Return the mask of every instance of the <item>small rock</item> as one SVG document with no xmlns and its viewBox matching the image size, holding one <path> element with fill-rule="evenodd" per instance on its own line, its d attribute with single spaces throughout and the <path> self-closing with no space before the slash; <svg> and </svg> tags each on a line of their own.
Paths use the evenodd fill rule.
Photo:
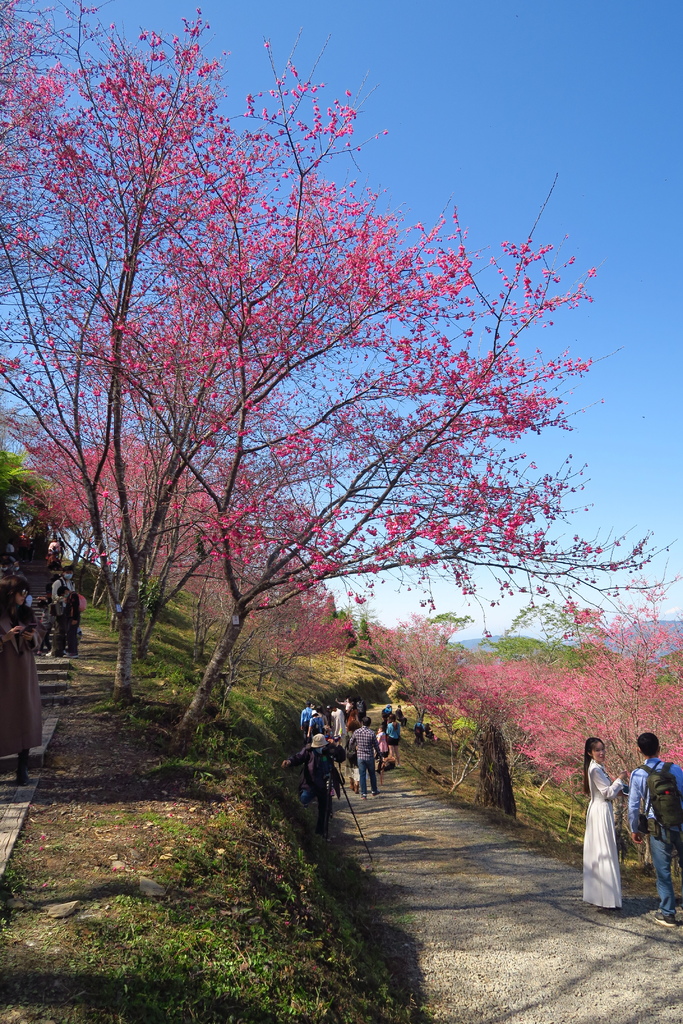
<svg viewBox="0 0 683 1024">
<path fill-rule="evenodd" d="M 26 901 L 20 898 L 12 898 L 7 901 L 6 906 L 10 909 L 26 909 L 30 906 Z"/>
<path fill-rule="evenodd" d="M 140 890 L 142 894 L 150 896 L 164 896 L 166 891 L 165 888 L 154 881 L 146 878 L 140 878 Z"/>
<path fill-rule="evenodd" d="M 66 918 L 72 915 L 76 910 L 80 904 L 80 901 L 76 900 L 61 904 L 57 904 L 47 907 L 47 912 L 50 917 L 58 919 Z"/>
<path fill-rule="evenodd" d="M 124 861 L 118 860 L 113 860 L 111 863 L 111 868 L 115 871 L 120 870 L 124 870 L 126 865 Z"/>
</svg>

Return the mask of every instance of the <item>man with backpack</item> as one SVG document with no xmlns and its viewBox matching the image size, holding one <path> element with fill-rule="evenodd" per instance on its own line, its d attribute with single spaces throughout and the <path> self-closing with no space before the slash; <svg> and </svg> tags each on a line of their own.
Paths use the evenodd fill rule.
<svg viewBox="0 0 683 1024">
<path fill-rule="evenodd" d="M 336 765 L 346 760 L 346 753 L 340 745 L 331 742 L 321 733 L 314 735 L 311 744 L 282 762 L 282 767 L 286 768 L 303 765 L 299 786 L 299 796 L 301 803 L 306 806 L 317 798 L 318 804 L 318 817 L 315 831 L 317 835 L 326 836 L 328 817 L 328 803 L 333 788 L 339 797 L 339 776 Z"/>
<path fill-rule="evenodd" d="M 310 741 L 315 735 L 319 734 L 324 735 L 326 725 L 323 710 L 319 708 L 314 710 L 309 722 L 307 737 Z"/>
<path fill-rule="evenodd" d="M 315 705 L 313 700 L 309 700 L 301 713 L 300 723 L 304 741 L 305 742 L 308 736 L 310 720 L 314 713 L 314 709 Z"/>
<path fill-rule="evenodd" d="M 640 735 L 637 740 L 638 746 L 645 759 L 644 764 L 631 773 L 629 796 L 629 825 L 634 843 L 642 843 L 644 835 L 649 833 L 652 859 L 655 868 L 657 889 L 660 900 L 660 908 L 654 915 L 655 922 L 665 927 L 677 926 L 675 897 L 670 866 L 675 853 L 683 870 L 683 768 L 671 762 L 663 762 L 659 757 L 660 745 L 656 734 L 647 732 Z"/>
</svg>

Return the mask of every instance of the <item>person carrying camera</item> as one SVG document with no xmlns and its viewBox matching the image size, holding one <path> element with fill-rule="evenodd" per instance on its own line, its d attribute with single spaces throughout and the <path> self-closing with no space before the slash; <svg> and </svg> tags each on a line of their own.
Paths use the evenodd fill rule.
<svg viewBox="0 0 683 1024">
<path fill-rule="evenodd" d="M 329 816 L 329 800 L 333 788 L 339 798 L 340 789 L 337 764 L 341 764 L 346 758 L 346 753 L 339 744 L 329 741 L 324 734 L 318 733 L 313 736 L 311 743 L 282 762 L 282 769 L 303 765 L 299 786 L 299 799 L 305 807 L 316 799 L 318 803 L 318 815 L 315 832 L 324 837 Z"/>
</svg>

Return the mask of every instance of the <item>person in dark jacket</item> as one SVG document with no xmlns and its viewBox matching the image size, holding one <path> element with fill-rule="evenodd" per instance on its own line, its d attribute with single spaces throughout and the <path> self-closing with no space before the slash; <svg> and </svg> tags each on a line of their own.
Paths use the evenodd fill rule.
<svg viewBox="0 0 683 1024">
<path fill-rule="evenodd" d="M 22 787 L 29 784 L 28 765 L 30 748 L 40 746 L 42 740 L 41 699 L 34 653 L 40 646 L 45 627 L 38 623 L 32 610 L 26 603 L 29 592 L 28 583 L 23 577 L 11 576 L 0 581 L 0 671 L 2 710 L 0 718 L 0 757 L 17 753 L 17 784 Z"/>
<path fill-rule="evenodd" d="M 318 817 L 315 832 L 324 837 L 328 810 L 328 797 L 333 788 L 339 797 L 339 776 L 336 766 L 346 760 L 346 753 L 340 745 L 329 741 L 323 734 L 315 734 L 312 743 L 282 762 L 283 769 L 303 765 L 299 786 L 299 796 L 301 803 L 305 806 L 318 799 Z"/>
</svg>

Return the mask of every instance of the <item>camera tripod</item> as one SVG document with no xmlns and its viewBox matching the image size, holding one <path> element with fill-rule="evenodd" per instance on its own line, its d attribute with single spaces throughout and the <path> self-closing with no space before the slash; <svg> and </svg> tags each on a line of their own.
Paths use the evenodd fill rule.
<svg viewBox="0 0 683 1024">
<path fill-rule="evenodd" d="M 371 862 L 373 861 L 372 855 L 353 808 L 348 796 L 341 773 L 337 772 L 338 779 L 362 841 L 364 845 Z M 329 821 L 331 816 L 332 798 L 332 777 L 330 774 L 326 781 L 326 797 L 327 799 L 323 834 L 326 841 L 328 837 Z"/>
</svg>

